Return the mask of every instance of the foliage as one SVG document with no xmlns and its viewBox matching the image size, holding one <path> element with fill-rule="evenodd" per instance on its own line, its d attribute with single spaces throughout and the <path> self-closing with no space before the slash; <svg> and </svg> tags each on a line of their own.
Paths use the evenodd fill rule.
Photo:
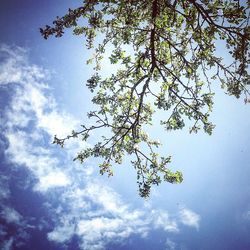
<svg viewBox="0 0 250 250">
<path fill-rule="evenodd" d="M 249 94 L 248 90 L 249 78 L 248 70 L 249 56 L 249 3 L 242 1 L 218 0 L 211 1 L 205 0 L 143 0 L 139 1 L 131 0 L 85 0 L 80 8 L 70 9 L 66 15 L 55 20 L 52 27 L 47 25 L 44 29 L 39 29 L 46 40 L 51 34 L 61 38 L 65 28 L 73 28 L 74 35 L 84 35 L 88 49 L 95 49 L 95 55 L 87 62 L 95 62 L 93 75 L 87 82 L 87 86 L 94 95 L 92 102 L 97 105 L 98 109 L 88 113 L 88 117 L 94 120 L 93 125 L 89 127 L 82 125 L 82 131 L 74 132 L 66 138 L 55 138 L 54 142 L 63 146 L 66 140 L 72 137 L 79 137 L 86 142 L 92 131 L 103 128 L 109 129 L 108 136 L 104 136 L 96 143 L 78 153 L 76 159 L 83 162 L 90 157 L 103 157 L 103 162 L 100 166 L 100 174 L 107 173 L 113 175 L 111 167 L 114 163 L 121 164 L 123 157 L 127 154 L 132 156 L 132 164 L 137 172 L 137 180 L 139 187 L 139 192 L 142 197 L 148 197 L 152 185 L 158 185 L 162 180 L 172 183 L 180 183 L 183 179 L 181 172 L 172 172 L 168 167 L 171 157 L 162 157 L 156 153 L 156 148 L 160 146 L 160 142 L 151 139 L 145 131 L 146 126 L 152 123 L 154 113 L 156 109 L 166 111 L 168 118 L 160 122 L 166 130 L 173 130 L 182 129 L 185 125 L 186 117 L 193 122 L 189 132 L 197 132 L 202 127 L 206 133 L 211 134 L 214 126 L 209 120 L 213 105 L 213 96 L 212 83 L 219 85 L 229 94 L 238 98 L 243 94 L 247 103 Z M 107 48 L 113 48 L 109 59 L 111 64 L 118 64 L 119 70 L 108 77 L 104 78 L 100 76 L 101 60 L 105 55 Z M 221 40 L 225 44 L 232 59 L 229 65 L 225 65 L 222 58 L 216 55 L 216 46 Z M 95 38 L 102 39 L 99 44 Z"/>
</svg>

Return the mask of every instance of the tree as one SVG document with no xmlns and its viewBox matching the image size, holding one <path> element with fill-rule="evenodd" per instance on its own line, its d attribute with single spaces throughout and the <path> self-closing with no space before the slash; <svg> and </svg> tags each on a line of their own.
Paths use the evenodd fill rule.
<svg viewBox="0 0 250 250">
<path fill-rule="evenodd" d="M 73 137 L 79 137 L 84 141 L 88 140 L 91 130 L 105 129 L 107 136 L 102 136 L 94 145 L 80 151 L 75 158 L 81 162 L 90 157 L 100 157 L 104 159 L 100 167 L 100 174 L 114 175 L 111 168 L 113 163 L 121 164 L 125 155 L 131 155 L 131 162 L 137 172 L 137 178 L 140 196 L 147 197 L 150 193 L 151 185 L 158 185 L 162 180 L 172 183 L 180 183 L 183 179 L 181 171 L 173 172 L 168 168 L 171 158 L 158 155 L 156 148 L 161 145 L 159 141 L 153 140 L 145 131 L 146 125 L 152 125 L 154 112 L 158 109 L 166 111 L 168 118 L 160 122 L 167 130 L 173 130 L 182 129 L 185 125 L 186 117 L 193 122 L 189 132 L 196 132 L 202 127 L 206 133 L 211 134 L 214 126 L 209 120 L 213 105 L 213 84 L 219 84 L 228 94 L 239 98 L 244 95 L 246 104 L 249 100 L 249 76 L 248 71 L 250 30 L 249 25 L 249 2 L 230 0 L 143 0 L 139 1 L 131 0 L 85 0 L 80 8 L 70 9 L 64 17 L 57 17 L 52 26 L 47 26 L 39 30 L 45 39 L 52 35 L 62 37 L 65 28 L 73 28 L 74 35 L 85 35 L 87 49 L 95 49 L 95 55 L 87 63 L 94 62 L 94 73 L 87 82 L 87 86 L 94 95 L 92 102 L 97 105 L 97 109 L 88 113 L 88 117 L 94 120 L 93 125 L 89 127 L 82 125 L 82 130 L 73 132 L 65 138 L 54 138 L 54 143 L 63 146 L 66 140 Z M 112 52 L 109 58 L 111 64 L 119 64 L 119 70 L 104 79 L 100 74 L 101 69 L 100 64 L 108 45 L 112 47 Z M 232 59 L 229 65 L 224 63 L 222 58 L 217 55 L 216 44 L 222 41 L 225 45 Z M 103 40 L 98 45 L 96 38 Z"/>
</svg>

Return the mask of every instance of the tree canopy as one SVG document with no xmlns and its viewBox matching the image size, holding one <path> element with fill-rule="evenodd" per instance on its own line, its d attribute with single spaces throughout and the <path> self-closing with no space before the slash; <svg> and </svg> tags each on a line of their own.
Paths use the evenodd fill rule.
<svg viewBox="0 0 250 250">
<path fill-rule="evenodd" d="M 65 28 L 73 28 L 73 35 L 84 35 L 87 48 L 95 51 L 93 58 L 88 59 L 87 63 L 93 63 L 93 74 L 87 81 L 87 86 L 93 94 L 92 102 L 96 105 L 96 109 L 89 112 L 87 117 L 93 120 L 92 126 L 82 125 L 82 129 L 71 134 L 65 138 L 54 137 L 54 143 L 63 146 L 66 140 L 73 137 L 86 141 L 90 139 L 91 131 L 105 129 L 105 135 L 90 146 L 81 150 L 75 158 L 81 162 L 90 157 L 98 157 L 104 159 L 99 167 L 101 174 L 113 175 L 112 166 L 116 163 L 121 164 L 124 156 L 131 155 L 131 162 L 137 173 L 137 182 L 139 186 L 139 192 L 142 197 L 149 196 L 152 185 L 157 185 L 163 180 L 172 183 L 180 183 L 183 179 L 182 173 L 178 171 L 174 172 L 168 168 L 172 157 L 159 155 L 156 148 L 162 145 L 158 140 L 153 140 L 146 132 L 146 126 L 154 124 L 154 113 L 158 110 L 165 111 L 167 118 L 159 122 L 167 131 L 182 129 L 187 121 L 192 121 L 190 132 L 196 132 L 201 129 L 210 135 L 215 126 L 209 121 L 209 116 L 212 111 L 214 91 L 212 86 L 219 85 L 228 94 L 239 98 L 243 96 L 246 103 L 249 102 L 249 75 L 248 71 L 250 30 L 249 25 L 249 1 L 221 0 L 139 0 L 85 0 L 79 8 L 71 9 L 62 17 L 57 17 L 52 26 L 47 25 L 39 30 L 45 39 L 53 35 L 59 38 L 63 35 Z M 110 53 L 109 59 L 111 64 L 118 64 L 118 70 L 105 77 L 101 75 L 101 62 L 106 53 Z M 226 48 L 231 59 L 227 65 L 216 49 L 216 45 L 221 42 Z"/>
</svg>

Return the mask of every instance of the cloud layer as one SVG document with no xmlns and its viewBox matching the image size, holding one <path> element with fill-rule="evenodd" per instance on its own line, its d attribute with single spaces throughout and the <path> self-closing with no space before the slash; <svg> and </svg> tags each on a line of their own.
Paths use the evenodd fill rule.
<svg viewBox="0 0 250 250">
<path fill-rule="evenodd" d="M 47 234 L 47 240 L 62 244 L 68 244 L 74 235 L 79 238 L 79 249 L 103 249 L 110 243 L 118 243 L 127 239 L 132 235 L 137 235 L 144 238 L 153 230 L 162 230 L 166 232 L 166 236 L 172 233 L 179 233 L 179 223 L 198 229 L 200 222 L 200 216 L 189 209 L 183 207 L 177 215 L 171 215 L 166 211 L 157 208 L 153 209 L 149 207 L 139 208 L 134 208 L 122 200 L 121 196 L 95 176 L 91 166 L 81 166 L 71 161 L 72 155 L 77 148 L 86 146 L 80 142 L 69 142 L 67 150 L 63 151 L 52 145 L 51 141 L 54 135 L 64 136 L 79 125 L 79 121 L 70 115 L 60 111 L 49 87 L 46 83 L 48 80 L 49 72 L 40 67 L 29 62 L 26 51 L 22 48 L 0 45 L 0 88 L 8 91 L 9 98 L 1 115 L 3 118 L 0 125 L 8 144 L 5 148 L 5 156 L 10 167 L 19 167 L 27 169 L 35 182 L 27 181 L 26 186 L 30 185 L 34 192 L 42 194 L 46 201 L 43 205 L 49 213 L 50 218 L 53 222 L 53 226 Z M 12 195 L 8 185 L 8 176 L 0 178 L 0 184 L 3 188 L 0 194 L 0 201 L 8 205 L 1 205 L 1 211 L 0 215 L 5 221 L 7 226 L 0 228 L 0 233 L 5 240 L 2 246 L 3 249 L 10 249 L 17 244 L 17 240 L 25 242 L 28 240 L 28 235 L 21 236 L 15 233 L 10 237 L 5 237 L 6 227 L 11 224 L 24 229 L 30 228 L 29 223 L 29 218 L 26 218 L 8 204 L 8 198 Z M 175 243 L 168 239 L 167 244 L 173 250 Z M 40 219 L 40 227 L 44 228 L 48 224 Z"/>
</svg>

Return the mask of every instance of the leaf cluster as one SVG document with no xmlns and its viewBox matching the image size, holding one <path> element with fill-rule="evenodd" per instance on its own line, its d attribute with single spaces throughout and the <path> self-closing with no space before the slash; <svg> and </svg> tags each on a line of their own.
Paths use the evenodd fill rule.
<svg viewBox="0 0 250 250">
<path fill-rule="evenodd" d="M 121 164 L 125 155 L 131 155 L 131 162 L 137 173 L 137 180 L 139 187 L 139 192 L 142 197 L 149 196 L 152 185 L 158 185 L 162 180 L 172 183 L 180 183 L 183 179 L 181 172 L 172 172 L 168 167 L 171 158 L 158 155 L 157 149 L 160 145 L 159 141 L 152 140 L 145 131 L 146 127 L 153 122 L 153 115 L 156 109 L 166 111 L 167 119 L 161 121 L 162 126 L 168 131 L 182 129 L 185 125 L 185 120 L 190 120 L 193 124 L 190 128 L 190 132 L 196 132 L 202 128 L 206 133 L 211 134 L 214 126 L 209 120 L 209 116 L 213 108 L 213 83 L 221 86 L 228 94 L 236 97 L 245 96 L 245 102 L 249 101 L 249 75 L 248 71 L 250 30 L 249 25 L 249 3 L 243 1 L 217 0 L 212 1 L 202 0 L 197 1 L 193 0 L 143 0 L 139 1 L 131 0 L 85 0 L 82 6 L 73 10 L 69 9 L 66 15 L 55 20 L 52 27 L 47 25 L 44 29 L 40 29 L 41 33 L 45 39 L 52 35 L 59 37 L 63 35 L 65 28 L 73 28 L 74 35 L 84 35 L 87 48 L 95 50 L 95 56 L 87 62 L 95 62 L 94 74 L 87 82 L 87 86 L 94 95 L 92 101 L 98 108 L 88 113 L 88 117 L 93 121 L 93 125 L 89 127 L 83 125 L 83 129 L 65 138 L 55 138 L 54 142 L 62 146 L 67 139 L 73 137 L 79 137 L 83 140 L 88 140 L 91 131 L 99 129 L 108 129 L 108 133 L 92 146 L 79 152 L 75 158 L 83 162 L 90 157 L 102 157 L 104 162 L 99 165 L 101 174 L 113 175 L 112 167 L 113 163 Z M 118 64 L 121 68 L 108 77 L 104 78 L 100 75 L 101 61 L 110 45 L 113 49 L 109 58 L 111 64 Z M 217 55 L 216 46 L 220 41 L 224 43 L 232 59 L 228 65 Z"/>
</svg>

